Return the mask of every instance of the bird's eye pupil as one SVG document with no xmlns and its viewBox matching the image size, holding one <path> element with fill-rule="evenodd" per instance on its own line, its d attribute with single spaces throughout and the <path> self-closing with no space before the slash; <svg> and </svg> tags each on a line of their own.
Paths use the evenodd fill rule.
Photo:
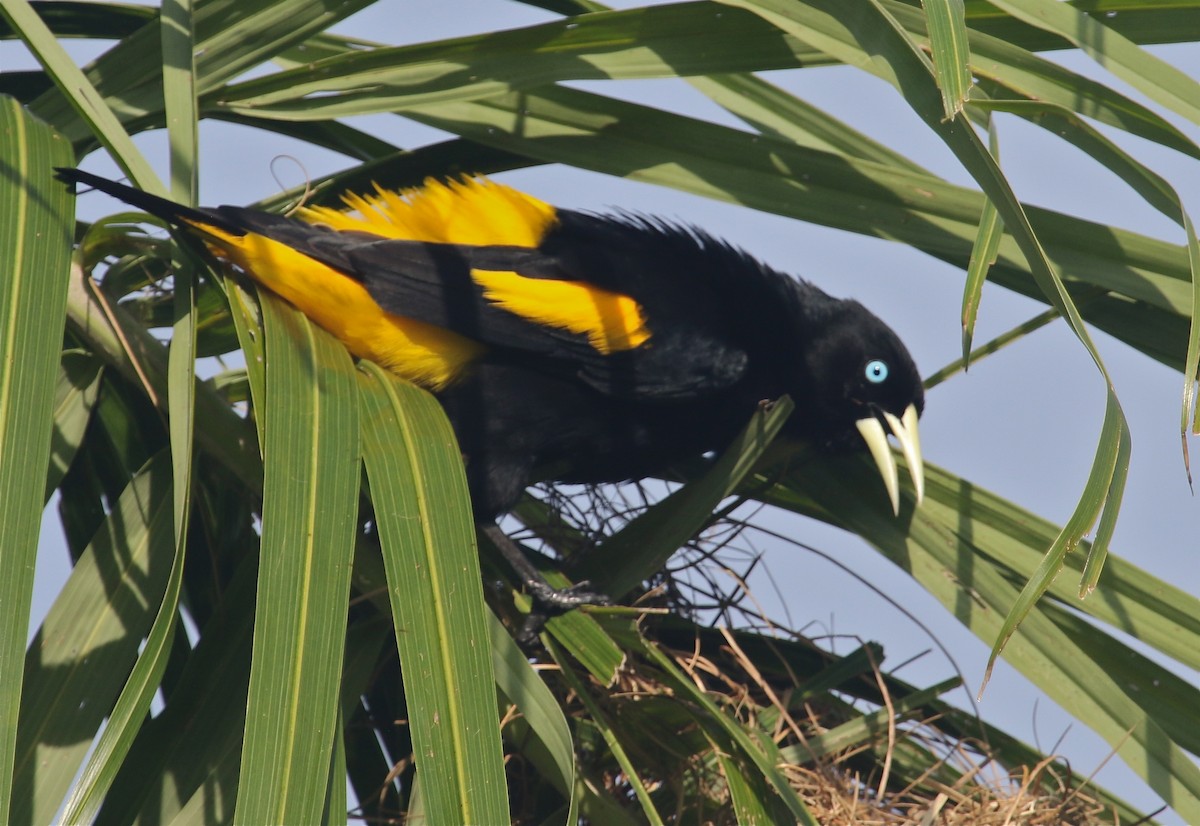
<svg viewBox="0 0 1200 826">
<path fill-rule="evenodd" d="M 865 368 L 865 376 L 868 381 L 876 384 L 881 383 L 887 379 L 889 370 L 887 365 L 884 361 L 876 359 L 868 362 Z"/>
</svg>

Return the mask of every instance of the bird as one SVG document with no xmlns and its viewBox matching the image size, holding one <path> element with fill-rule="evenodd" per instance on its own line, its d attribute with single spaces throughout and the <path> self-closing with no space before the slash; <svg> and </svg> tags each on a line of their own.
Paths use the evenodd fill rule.
<svg viewBox="0 0 1200 826">
<path fill-rule="evenodd" d="M 581 584 L 569 589 L 553 589 L 496 523 L 537 480 L 570 483 L 621 482 L 661 474 L 668 466 L 723 449 L 762 402 L 788 395 L 796 405 L 782 435 L 833 452 L 866 449 L 873 457 L 894 513 L 899 513 L 899 473 L 887 435 L 895 437 L 910 472 L 917 507 L 923 498 L 924 475 L 917 421 L 924 408 L 923 385 L 911 355 L 895 332 L 856 300 L 832 297 L 810 282 L 773 269 L 742 250 L 692 226 L 634 212 L 595 213 L 559 208 L 483 175 L 427 180 L 418 188 L 344 194 L 344 208 L 302 207 L 290 216 L 235 205 L 195 209 L 79 169 L 57 168 L 60 181 L 99 190 L 201 238 L 214 254 L 291 303 L 342 342 L 355 357 L 370 360 L 434 393 L 448 416 L 462 451 L 476 525 L 504 554 L 535 598 L 552 611 L 608 599 Z"/>
</svg>

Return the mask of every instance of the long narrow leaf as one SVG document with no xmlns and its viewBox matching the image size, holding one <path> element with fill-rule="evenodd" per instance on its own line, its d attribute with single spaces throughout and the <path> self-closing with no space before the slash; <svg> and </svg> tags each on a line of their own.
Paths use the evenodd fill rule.
<svg viewBox="0 0 1200 826">
<path fill-rule="evenodd" d="M 971 87 L 970 56 L 963 0 L 921 0 L 928 23 L 932 59 L 936 74 L 937 84 L 941 90 L 945 119 L 951 119 L 961 113 Z"/>
<path fill-rule="evenodd" d="M 364 457 L 378 523 L 401 662 L 423 804 L 431 823 L 503 823 L 509 817 L 487 623 L 462 459 L 444 414 L 432 396 L 365 362 L 358 386 L 362 401 Z"/>
<path fill-rule="evenodd" d="M 703 712 L 705 719 L 723 731 L 739 749 L 741 754 L 753 764 L 779 796 L 797 822 L 806 826 L 817 826 L 817 822 L 803 802 L 787 782 L 779 768 L 783 760 L 777 749 L 769 739 L 753 737 L 717 706 L 707 694 L 683 674 L 675 663 L 656 645 L 635 632 L 630 638 L 643 655 L 670 678 L 677 691 L 690 698 Z"/>
<path fill-rule="evenodd" d="M 61 361 L 59 378 L 56 384 L 50 464 L 47 477 L 45 500 L 57 489 L 83 440 L 100 390 L 103 368 L 98 360 L 80 351 L 63 351 Z"/>
<path fill-rule="evenodd" d="M 1200 83 L 1172 65 L 1139 47 L 1117 32 L 1107 27 L 1102 19 L 1096 19 L 1069 5 L 1055 0 L 998 0 L 993 4 L 1026 23 L 1049 31 L 1069 41 L 1105 67 L 1153 100 L 1196 123 L 1200 123 Z"/>
<path fill-rule="evenodd" d="M 253 639 L 254 599 L 258 568 L 257 547 L 244 547 L 245 558 L 223 594 L 224 599 L 192 653 L 166 708 L 143 727 L 104 803 L 96 826 L 114 826 L 142 821 L 189 826 L 231 822 L 237 795 L 238 772 L 245 725 L 245 705 Z"/>
<path fill-rule="evenodd" d="M 646 785 L 638 775 L 637 770 L 627 753 L 611 723 L 588 693 L 586 688 L 572 670 L 559 647 L 549 640 L 548 647 L 551 655 L 559 665 L 562 678 L 583 704 L 588 714 L 589 722 L 596 727 L 636 797 L 646 821 L 653 826 L 662 826 L 663 821 L 647 790 Z"/>
<path fill-rule="evenodd" d="M 549 778 L 569 801 L 567 816 L 563 822 L 570 825 L 576 822 L 577 797 L 575 753 L 567 720 L 554 696 L 530 664 L 527 657 L 516 644 L 503 624 L 492 614 L 489 618 L 492 658 L 497 685 L 505 697 L 517 707 L 529 728 L 540 740 L 553 762 L 553 772 Z"/>
<path fill-rule="evenodd" d="M 997 98 L 1016 96 L 1060 105 L 1101 122 L 1158 143 L 1194 157 L 1200 157 L 1200 148 L 1187 135 L 1156 112 L 1105 84 L 1072 71 L 1057 63 L 1030 52 L 1010 40 L 984 34 L 973 27 L 968 29 L 968 43 L 972 59 L 971 68 L 981 88 Z M 900 0 L 881 0 L 881 6 L 913 36 L 919 39 L 927 36 L 925 16 L 918 10 Z"/>
<path fill-rule="evenodd" d="M 1184 376 L 1184 383 L 1180 432 L 1185 467 L 1190 485 L 1192 478 L 1190 467 L 1188 444 L 1188 425 L 1189 411 L 1192 411 L 1192 433 L 1200 433 L 1200 406 L 1196 402 L 1196 388 L 1197 374 L 1200 369 L 1200 323 L 1196 323 L 1200 316 L 1200 278 L 1193 276 L 1192 323 L 1183 370 Z M 1200 243 L 1194 226 L 1188 214 L 1184 212 L 1184 226 L 1188 241 L 1188 252 L 1193 273 L 1200 272 Z"/>
<path fill-rule="evenodd" d="M 333 4 L 316 0 L 198 0 L 194 13 L 197 92 L 201 94 L 235 76 L 262 64 L 281 51 L 362 8 L 367 0 L 351 0 Z M 143 26 L 84 69 L 87 82 L 94 85 L 116 117 L 134 131 L 164 123 L 160 31 L 158 26 Z M 57 87 L 29 104 L 34 112 L 64 133 L 75 145 L 88 148 L 97 137 L 71 105 L 67 94 Z"/>
<path fill-rule="evenodd" d="M 71 267 L 66 317 L 68 328 L 91 348 L 96 355 L 135 385 L 147 382 L 151 400 L 165 408 L 168 356 L 165 347 L 135 321 L 121 305 L 104 304 L 98 297 L 97 287 L 79 267 Z M 225 466 L 252 492 L 262 493 L 262 468 L 253 426 L 240 417 L 208 385 L 197 383 L 195 393 L 198 419 L 210 424 L 197 432 L 198 446 Z"/>
<path fill-rule="evenodd" d="M 160 455 L 140 471 L 121 494 L 114 509 L 79 560 L 29 648 L 24 665 L 24 684 L 14 781 L 17 790 L 9 823 L 51 823 L 105 716 L 110 713 L 162 600 L 169 567 L 158 563 L 172 553 L 169 469 L 166 456 Z"/>
<path fill-rule="evenodd" d="M 827 112 L 792 95 L 752 74 L 722 75 L 690 78 L 690 83 L 724 108 L 764 134 L 823 151 L 847 155 L 921 173 L 925 171 L 913 161 L 835 118 Z"/>
<path fill-rule="evenodd" d="M 61 346 L 71 240 L 72 198 L 51 179 L 51 168 L 70 158 L 69 146 L 44 125 L 29 117 L 12 99 L 0 98 L 0 257 L 0 549 L 0 664 L 0 720 L 11 721 L 0 727 L 0 822 L 8 822 L 16 739 L 15 722 L 21 698 L 21 666 L 26 643 L 44 488 L 40 480 L 49 463 L 58 356 Z"/>
<path fill-rule="evenodd" d="M 261 297 L 266 323 L 266 397 L 256 407 L 264 419 L 264 485 L 262 555 L 245 739 L 235 823 L 318 823 L 324 806 L 336 721 L 359 485 L 358 416 L 353 370 L 346 350 L 329 335 L 315 329 L 294 309 L 264 292 Z"/>
<path fill-rule="evenodd" d="M 168 398 L 172 469 L 172 492 L 175 536 L 173 560 L 163 600 L 136 665 L 61 815 L 65 822 L 91 822 L 97 814 L 144 719 L 168 663 L 169 647 L 173 640 L 183 577 L 191 502 L 193 424 L 195 376 L 194 368 L 196 342 L 194 282 L 190 261 L 179 255 L 174 263 L 176 317 L 168 358 Z M 168 111 L 176 111 L 180 127 L 173 130 L 172 144 L 176 158 L 195 157 L 195 117 L 179 111 L 178 94 L 168 101 Z M 191 178 L 192 186 L 176 186 L 176 194 L 194 202 L 194 167 L 190 160 L 173 164 L 175 171 L 183 167 L 185 181 Z M 191 37 L 183 37 L 183 44 L 173 51 L 190 55 Z M 189 81 L 184 79 L 183 104 L 191 98 Z M 165 17 L 177 26 L 182 25 L 178 15 Z M 177 42 L 164 37 L 164 47 Z"/>
<path fill-rule="evenodd" d="M 1139 43 L 1147 44 L 1183 42 L 1192 39 L 1189 35 L 1200 29 L 1200 7 L 1192 0 L 1067 0 L 1067 4 L 1102 22 L 1108 27 Z M 1072 48 L 1069 40 L 1005 14 L 987 2 L 968 2 L 967 17 L 970 26 L 1033 51 Z"/>
<path fill-rule="evenodd" d="M 743 13 L 720 10 L 707 3 L 688 3 L 601 13 L 498 33 L 411 46 L 354 51 L 275 75 L 243 81 L 220 91 L 215 102 L 231 111 L 263 117 L 324 118 L 393 110 L 400 105 L 425 105 L 446 100 L 480 98 L 566 79 L 627 78 L 786 68 L 796 66 L 811 52 L 798 40 L 775 31 Z M 688 32 L 689 48 L 679 48 L 681 32 Z"/>
<path fill-rule="evenodd" d="M 177 618 L 186 554 L 177 534 L 174 550 L 174 556 L 158 611 L 137 661 L 77 782 L 62 811 L 62 823 L 91 823 L 98 813 L 108 791 L 121 769 L 122 764 L 139 729 L 145 720 L 167 664 Z"/>
<path fill-rule="evenodd" d="M 171 161 L 171 191 L 176 200 L 192 206 L 196 204 L 198 177 L 196 162 L 198 154 L 198 110 L 195 85 L 194 44 L 195 36 L 192 0 L 164 0 L 160 12 L 162 59 L 162 78 L 164 94 L 164 112 L 168 131 Z"/>
<path fill-rule="evenodd" d="M 964 370 L 969 366 L 974 329 L 983 287 L 988 271 L 995 262 L 1003 232 L 1003 225 L 994 204 L 989 199 L 984 205 L 974 246 L 969 260 L 963 293 L 962 314 L 962 338 L 963 356 L 962 361 Z M 988 124 L 990 153 L 999 160 L 998 136 L 994 124 L 989 117 Z"/>
<path fill-rule="evenodd" d="M 148 163 L 133 143 L 130 136 L 103 98 L 63 48 L 26 0 L 5 0 L 0 6 L 0 12 L 20 35 L 62 92 L 76 114 L 93 133 L 99 142 L 107 148 L 129 176 L 146 188 L 161 194 L 161 185 Z"/>
</svg>

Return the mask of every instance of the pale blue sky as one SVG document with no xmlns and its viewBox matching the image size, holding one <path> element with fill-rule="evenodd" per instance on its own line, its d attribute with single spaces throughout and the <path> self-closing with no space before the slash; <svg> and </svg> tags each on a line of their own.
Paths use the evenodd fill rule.
<svg viewBox="0 0 1200 826">
<path fill-rule="evenodd" d="M 921 426 L 925 457 L 1060 524 L 1074 508 L 1092 457 L 1103 411 L 1104 387 L 1087 354 L 1059 322 L 994 356 L 930 393 Z M 688 221 L 737 243 L 778 268 L 801 275 L 833 294 L 856 297 L 891 324 L 909 346 L 925 375 L 959 356 L 962 271 L 895 244 L 804 224 L 665 189 L 561 167 L 544 167 L 497 176 L 561 207 L 633 209 Z M 1200 518 L 1182 469 L 1178 430 L 1181 377 L 1099 333 L 1095 334 L 1132 426 L 1133 452 L 1126 501 L 1113 543 L 1114 551 L 1191 593 L 1200 593 L 1200 567 L 1194 559 Z M 1000 117 L 1002 165 L 1022 200 L 1182 243 L 1182 231 L 1093 163 L 1033 126 Z M 883 642 L 892 667 L 932 647 L 925 633 L 850 578 L 817 557 L 763 540 L 769 566 L 794 626 Z M 769 78 L 955 182 L 971 183 L 950 155 L 889 86 L 849 69 L 829 68 L 770 74 Z M 278 190 L 270 162 L 282 154 L 294 155 L 312 178 L 345 167 L 350 162 L 279 138 L 215 123 L 201 128 L 203 203 L 250 203 Z M 869 571 L 874 582 L 930 626 L 952 653 L 975 692 L 989 648 L 955 622 L 926 592 L 856 538 L 796 517 L 772 517 L 771 527 L 832 554 L 857 571 Z M 339 27 L 346 34 L 398 44 L 553 20 L 549 13 L 501 0 L 383 2 Z M 1000 665 L 980 707 L 985 719 L 1046 749 L 1057 741 L 1075 770 L 1088 774 L 1104 761 L 1109 747 L 1083 727 L 1061 713 L 1009 667 Z M 665 80 L 583 85 L 733 126 L 738 123 L 685 84 Z M 1180 155 L 1107 131 L 1172 182 L 1200 216 L 1200 166 Z M 991 287 L 985 291 L 975 341 L 982 342 L 1045 308 L 1029 300 Z M 1102 769 L 1097 779 L 1145 809 L 1157 808 L 1157 798 L 1115 759 Z M 38 605 L 43 612 L 63 577 L 61 545 L 49 538 L 42 550 Z M 368 120 L 375 133 L 406 147 L 422 144 L 436 133 L 391 116 Z M 899 673 L 913 684 L 930 684 L 952 673 L 942 654 L 934 652 Z M 1200 75 L 1200 46 L 1168 46 L 1152 50 L 1194 76 Z M 1122 85 L 1079 54 L 1050 56 L 1118 87 Z M 782 619 L 784 610 L 765 577 L 752 582 L 757 597 Z M 165 168 L 165 142 L 159 134 L 137 139 L 161 169 Z M 95 217 L 111 209 L 96 195 L 80 200 L 81 216 Z M 285 163 L 275 167 L 288 186 L 302 181 L 300 169 Z M 1168 115 L 1169 119 L 1200 143 L 1200 128 Z M 113 165 L 93 155 L 87 168 L 112 173 Z M 7 69 L 13 50 L 0 51 Z M 836 650 L 848 651 L 853 643 L 843 639 Z M 79 55 L 95 53 L 83 43 Z"/>
</svg>

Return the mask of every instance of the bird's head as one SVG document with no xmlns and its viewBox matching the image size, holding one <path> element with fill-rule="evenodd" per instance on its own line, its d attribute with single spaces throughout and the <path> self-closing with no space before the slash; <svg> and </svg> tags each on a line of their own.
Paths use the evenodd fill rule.
<svg viewBox="0 0 1200 826">
<path fill-rule="evenodd" d="M 801 351 L 808 389 L 791 393 L 799 407 L 794 421 L 804 436 L 830 449 L 861 449 L 864 441 L 880 472 L 895 512 L 899 509 L 898 470 L 886 436 L 894 435 L 907 461 L 919 505 L 923 497 L 924 475 L 917 423 L 924 406 L 924 394 L 920 375 L 904 344 L 888 326 L 857 302 L 832 300 L 808 328 L 811 337 Z"/>
</svg>

